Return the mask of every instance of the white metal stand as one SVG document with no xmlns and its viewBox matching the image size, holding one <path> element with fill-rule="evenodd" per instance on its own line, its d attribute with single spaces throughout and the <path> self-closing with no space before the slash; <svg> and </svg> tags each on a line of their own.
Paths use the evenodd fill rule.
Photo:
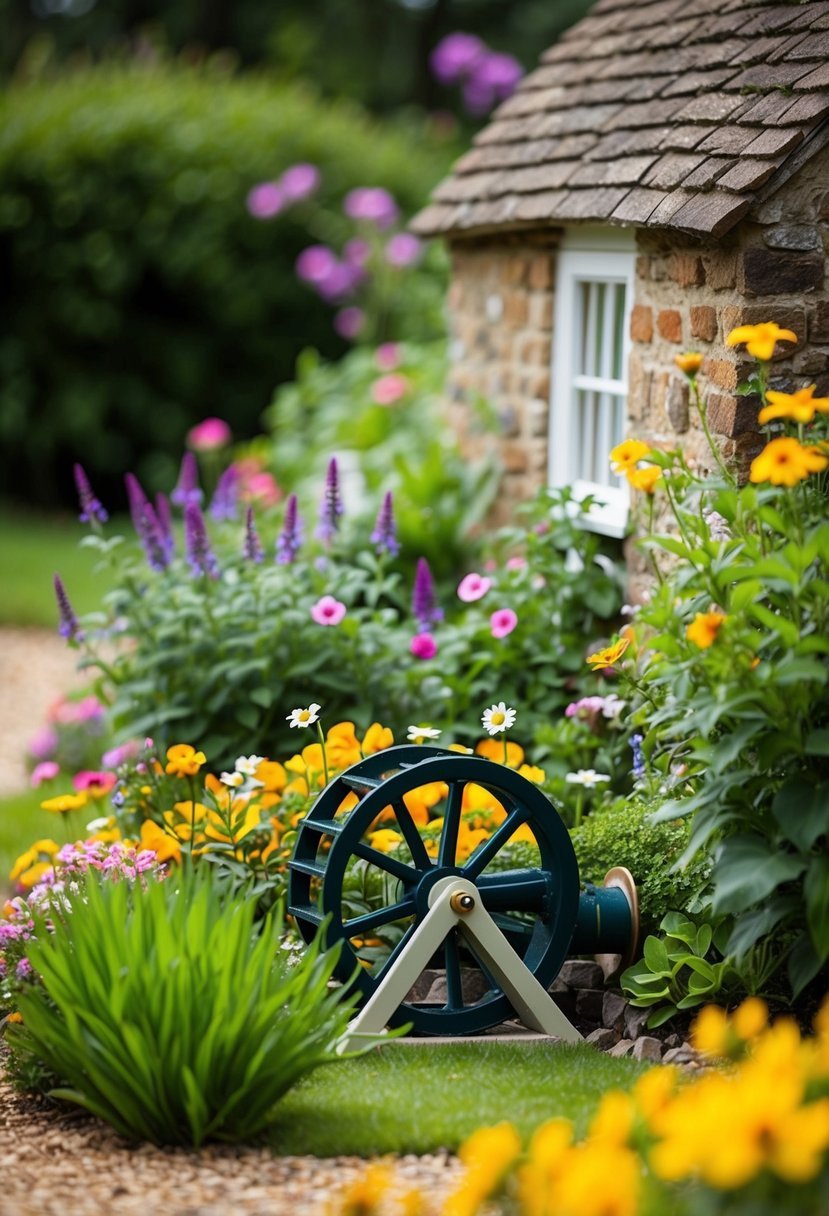
<svg viewBox="0 0 829 1216">
<path fill-rule="evenodd" d="M 449 876 L 436 882 L 429 894 L 429 911 L 392 964 L 379 987 L 349 1026 L 337 1049 L 340 1054 L 361 1046 L 361 1038 L 379 1035 L 451 930 L 456 928 L 473 947 L 476 955 L 498 983 L 524 1025 L 531 1029 L 572 1042 L 583 1038 L 557 1006 L 543 986 L 523 963 L 484 906 L 478 889 L 467 879 Z"/>
</svg>

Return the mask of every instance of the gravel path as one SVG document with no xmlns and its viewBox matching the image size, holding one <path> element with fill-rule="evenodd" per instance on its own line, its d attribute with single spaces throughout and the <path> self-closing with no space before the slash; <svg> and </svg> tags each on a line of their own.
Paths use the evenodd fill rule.
<svg viewBox="0 0 829 1216">
<path fill-rule="evenodd" d="M 61 695 L 83 683 L 82 678 L 75 670 L 76 655 L 54 631 L 2 627 L 0 631 L 0 769 L 5 794 L 13 794 L 27 787 L 27 776 L 24 760 L 29 739 L 43 723 L 48 706 Z"/>
</svg>

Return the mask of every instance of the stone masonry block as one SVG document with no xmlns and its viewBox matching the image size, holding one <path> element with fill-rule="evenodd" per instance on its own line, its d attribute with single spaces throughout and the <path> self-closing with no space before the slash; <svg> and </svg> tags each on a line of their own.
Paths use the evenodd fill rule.
<svg viewBox="0 0 829 1216">
<path fill-rule="evenodd" d="M 552 288 L 553 280 L 553 269 L 551 255 L 544 253 L 539 253 L 534 255 L 529 265 L 528 282 L 530 289 L 536 291 L 547 291 Z"/>
<path fill-rule="evenodd" d="M 717 316 L 716 309 L 708 305 L 691 306 L 690 313 L 690 330 L 691 336 L 709 342 L 714 341 L 717 335 Z"/>
<path fill-rule="evenodd" d="M 702 256 L 705 276 L 705 284 L 713 290 L 721 290 L 733 288 L 736 282 L 738 255 L 734 252 L 718 251 Z"/>
<path fill-rule="evenodd" d="M 503 317 L 504 324 L 511 328 L 520 328 L 526 326 L 529 318 L 529 304 L 525 294 L 511 291 L 506 297 L 504 306 Z"/>
<path fill-rule="evenodd" d="M 677 309 L 663 309 L 657 315 L 657 328 L 661 337 L 670 342 L 677 343 L 682 343 L 682 315 Z"/>
<path fill-rule="evenodd" d="M 775 251 L 757 247 L 745 250 L 742 264 L 741 287 L 747 294 L 766 296 L 784 293 L 797 293 L 819 289 L 823 286 L 825 267 L 822 252 L 794 253 L 787 251 Z"/>
<path fill-rule="evenodd" d="M 669 264 L 669 272 L 671 279 L 679 285 L 685 287 L 702 285 L 705 280 L 705 272 L 701 257 L 693 254 L 677 254 L 672 255 Z"/>
<path fill-rule="evenodd" d="M 755 325 L 767 321 L 774 321 L 782 328 L 789 329 L 795 333 L 801 344 L 806 338 L 806 315 L 804 307 L 794 306 L 786 307 L 772 302 L 768 304 L 747 303 L 741 306 L 728 306 L 723 308 L 721 316 L 724 337 L 734 328 L 745 325 Z M 790 343 L 785 342 L 778 345 L 776 358 L 780 358 L 791 352 L 792 348 Z"/>
<path fill-rule="evenodd" d="M 689 429 L 690 421 L 689 389 L 686 380 L 677 376 L 673 376 L 670 381 L 665 400 L 665 409 L 672 428 L 678 434 L 683 434 Z"/>
<path fill-rule="evenodd" d="M 711 385 L 725 389 L 735 389 L 739 381 L 736 364 L 729 360 L 708 357 L 703 362 L 701 371 L 703 375 Z"/>
<path fill-rule="evenodd" d="M 647 343 L 651 342 L 653 337 L 653 313 L 650 307 L 640 304 L 635 304 L 631 311 L 630 324 L 630 336 L 632 341 Z"/>
<path fill-rule="evenodd" d="M 746 431 L 756 432 L 758 406 L 756 397 L 737 397 L 730 394 L 710 394 L 708 402 L 708 420 L 712 432 L 732 438 Z"/>
<path fill-rule="evenodd" d="M 819 301 L 810 309 L 808 315 L 808 337 L 810 342 L 829 342 L 829 301 Z"/>
</svg>

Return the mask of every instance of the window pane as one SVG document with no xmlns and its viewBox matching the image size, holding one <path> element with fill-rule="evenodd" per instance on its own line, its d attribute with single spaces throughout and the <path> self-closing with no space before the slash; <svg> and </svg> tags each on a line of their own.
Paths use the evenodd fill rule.
<svg viewBox="0 0 829 1216">
<path fill-rule="evenodd" d="M 613 345 L 612 378 L 622 381 L 626 378 L 623 362 L 625 339 L 624 327 L 625 323 L 625 302 L 626 290 L 624 282 L 615 285 L 615 311 L 612 341 Z"/>
<path fill-rule="evenodd" d="M 624 399 L 620 394 L 580 389 L 576 391 L 577 424 L 575 430 L 577 445 L 575 456 L 575 476 L 579 479 L 609 486 L 620 486 L 624 482 L 610 472 L 609 453 L 624 437 Z"/>
</svg>

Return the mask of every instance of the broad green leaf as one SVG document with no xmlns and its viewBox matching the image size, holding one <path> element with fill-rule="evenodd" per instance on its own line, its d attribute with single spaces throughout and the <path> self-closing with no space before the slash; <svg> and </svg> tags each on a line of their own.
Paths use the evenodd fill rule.
<svg viewBox="0 0 829 1216">
<path fill-rule="evenodd" d="M 772 812 L 785 837 L 803 852 L 807 852 L 820 836 L 829 832 L 829 783 L 815 785 L 804 776 L 798 776 L 790 779 L 776 794 L 772 803 Z"/>
<path fill-rule="evenodd" d="M 732 837 L 725 841 L 714 872 L 714 890 L 713 907 L 716 915 L 741 912 L 761 902 L 779 886 L 800 876 L 806 867 L 802 857 L 782 852 L 769 841 L 757 835 Z"/>
<path fill-rule="evenodd" d="M 829 856 L 825 854 L 811 858 L 806 875 L 804 886 L 804 892 L 806 904 L 807 922 L 813 946 L 822 965 L 829 956 Z"/>
</svg>

